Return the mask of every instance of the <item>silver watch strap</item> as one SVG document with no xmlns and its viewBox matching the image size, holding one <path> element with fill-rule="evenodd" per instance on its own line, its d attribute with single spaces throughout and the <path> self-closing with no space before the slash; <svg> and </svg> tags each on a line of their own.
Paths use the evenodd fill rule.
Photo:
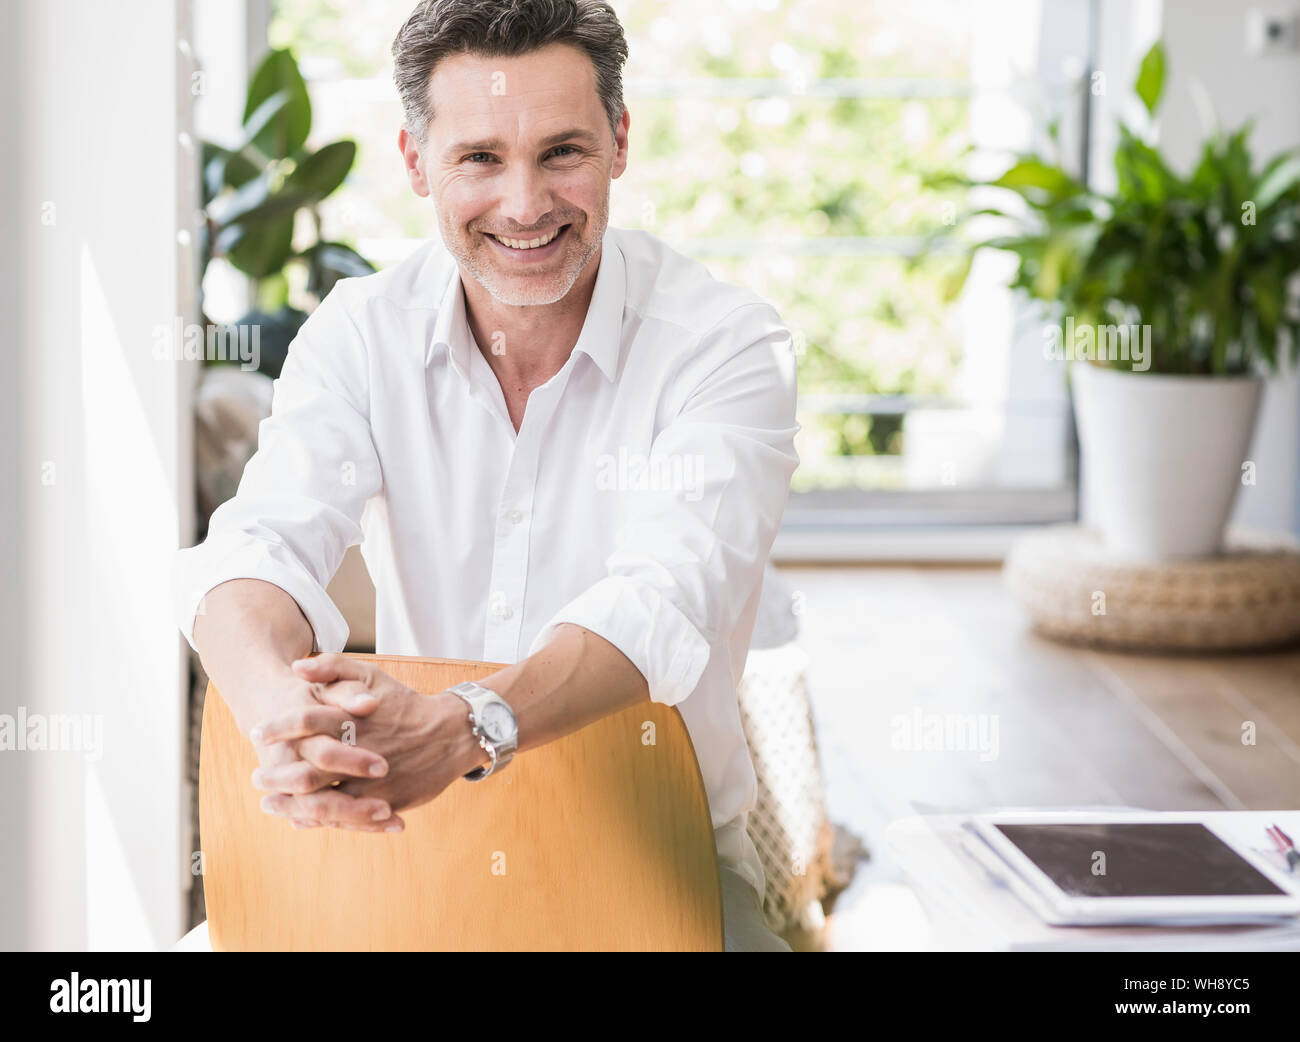
<svg viewBox="0 0 1300 1042">
<path fill-rule="evenodd" d="M 490 760 L 488 765 L 475 768 L 463 776 L 468 781 L 480 781 L 503 768 L 512 760 L 517 747 L 517 732 L 512 740 L 504 742 L 492 741 L 479 725 L 478 715 L 481 707 L 489 703 L 500 703 L 513 716 L 513 712 L 505 701 L 495 692 L 475 682 L 465 682 L 446 689 L 466 702 L 468 709 L 468 721 L 473 735 Z"/>
</svg>

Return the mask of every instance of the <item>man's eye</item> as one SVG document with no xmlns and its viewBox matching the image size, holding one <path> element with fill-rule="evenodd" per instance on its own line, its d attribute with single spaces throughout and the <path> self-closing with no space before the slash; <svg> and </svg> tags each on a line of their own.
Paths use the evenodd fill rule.
<svg viewBox="0 0 1300 1042">
<path fill-rule="evenodd" d="M 475 165 L 480 165 L 494 158 L 491 153 L 481 152 L 468 154 L 463 158 Z M 562 158 L 566 157 L 570 154 L 575 154 L 579 151 L 573 146 L 567 145 L 561 145 L 551 150 L 551 155 Z"/>
</svg>

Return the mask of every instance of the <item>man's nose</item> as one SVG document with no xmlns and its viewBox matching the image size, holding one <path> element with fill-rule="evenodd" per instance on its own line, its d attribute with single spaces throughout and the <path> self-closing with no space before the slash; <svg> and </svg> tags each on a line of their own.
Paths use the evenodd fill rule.
<svg viewBox="0 0 1300 1042">
<path fill-rule="evenodd" d="M 531 168 L 528 164 L 516 164 L 507 174 L 501 205 L 501 214 L 524 229 L 531 229 L 550 210 L 550 196 L 544 173 Z"/>
</svg>

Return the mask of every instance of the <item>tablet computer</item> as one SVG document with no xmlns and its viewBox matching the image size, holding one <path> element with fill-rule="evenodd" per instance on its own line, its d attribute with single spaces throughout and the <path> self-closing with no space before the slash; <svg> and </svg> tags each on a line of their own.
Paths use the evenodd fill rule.
<svg viewBox="0 0 1300 1042">
<path fill-rule="evenodd" d="M 1231 842 L 1193 814 L 1107 814 L 1081 813 L 1011 813 L 976 815 L 969 824 L 978 841 L 967 848 L 1052 924 L 1208 922 L 1241 922 L 1300 915 L 1300 884 L 1253 852 Z"/>
</svg>

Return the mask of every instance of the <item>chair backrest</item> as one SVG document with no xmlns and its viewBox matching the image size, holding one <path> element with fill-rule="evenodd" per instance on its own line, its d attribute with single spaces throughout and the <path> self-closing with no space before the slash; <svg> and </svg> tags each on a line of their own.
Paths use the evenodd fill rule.
<svg viewBox="0 0 1300 1042">
<path fill-rule="evenodd" d="M 286 820 L 264 814 L 249 779 L 257 758 L 216 689 L 209 684 L 203 719 L 200 761 L 200 814 L 204 891 L 213 950 L 722 950 L 723 936 L 720 884 L 707 798 L 689 735 L 677 709 L 655 703 L 636 705 L 516 758 L 506 771 L 478 783 L 458 781 L 432 802 L 402 813 L 407 828 L 401 834 L 373 834 L 326 828 L 294 830 Z M 427 695 L 502 668 L 489 663 L 376 655 L 351 655 L 375 662 L 395 679 Z"/>
</svg>

